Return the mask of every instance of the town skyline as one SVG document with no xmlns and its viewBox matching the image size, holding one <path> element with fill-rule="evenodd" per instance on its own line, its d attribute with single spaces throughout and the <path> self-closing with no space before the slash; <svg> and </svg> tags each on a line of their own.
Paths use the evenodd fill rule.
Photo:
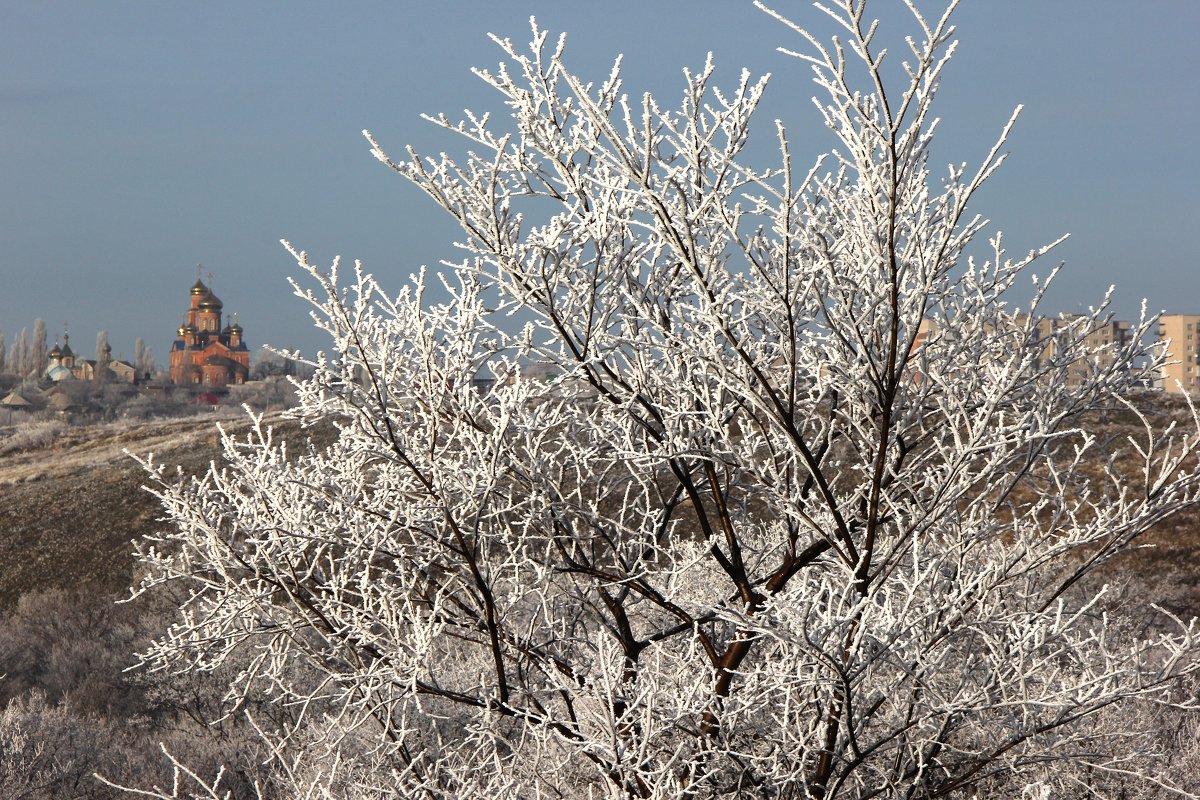
<svg viewBox="0 0 1200 800">
<path fill-rule="evenodd" d="M 494 7 L 478 1 L 442 8 L 371 3 L 354 15 L 308 2 L 289 7 L 289 15 L 264 7 L 135 4 L 0 3 L 9 22 L 0 35 L 0 134 L 7 146 L 0 160 L 0 330 L 9 341 L 39 316 L 53 334 L 65 320 L 79 333 L 107 330 L 118 352 L 140 335 L 163 362 L 179 316 L 174 300 L 201 262 L 231 311 L 255 317 L 255 341 L 312 353 L 326 344 L 285 282 L 296 270 L 278 240 L 286 238 L 324 264 L 340 252 L 350 263 L 357 257 L 395 291 L 422 265 L 456 257 L 454 227 L 411 187 L 372 159 L 359 131 L 369 127 L 391 153 L 410 143 L 433 153 L 457 144 L 418 117 L 421 112 L 455 115 L 464 107 L 500 113 L 500 105 L 468 68 L 495 65 L 500 55 L 486 31 L 526 41 L 530 13 L 552 32 L 568 32 L 568 59 L 581 72 L 602 80 L 615 53 L 625 52 L 626 88 L 635 98 L 647 87 L 666 103 L 677 103 L 682 66 L 697 67 L 713 49 L 719 85 L 733 85 L 741 67 L 773 74 L 755 140 L 757 161 L 770 163 L 773 117 L 785 119 L 802 164 L 829 147 L 807 99 L 811 92 L 804 65 L 749 41 L 795 46 L 789 32 L 752 8 L 714 2 L 697 5 L 619 3 L 604 10 L 537 0 Z M 1148 11 L 1117 2 L 1048 4 L 1024 0 L 1005 4 L 966 4 L 957 12 L 964 46 L 943 88 L 937 162 L 979 162 L 1015 104 L 1026 104 L 1011 145 L 1012 157 L 975 204 L 1017 255 L 1071 232 L 1038 272 L 1069 262 L 1046 307 L 1069 313 L 1100 300 L 1109 283 L 1118 284 L 1114 312 L 1133 318 L 1143 295 L 1152 311 L 1200 311 L 1200 279 L 1188 235 L 1200 214 L 1200 169 L 1190 137 L 1200 118 L 1191 76 L 1198 60 L 1188 40 L 1200 17 L 1196 4 L 1167 1 Z"/>
</svg>

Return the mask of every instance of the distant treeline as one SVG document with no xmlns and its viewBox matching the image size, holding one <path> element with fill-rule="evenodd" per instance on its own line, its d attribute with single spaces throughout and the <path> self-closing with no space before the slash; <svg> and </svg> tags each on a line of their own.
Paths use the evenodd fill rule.
<svg viewBox="0 0 1200 800">
<path fill-rule="evenodd" d="M 23 379 L 37 379 L 47 365 L 51 346 L 45 323 L 41 318 L 35 320 L 31 335 L 29 327 L 22 328 L 11 344 L 7 343 L 5 334 L 0 330 L 0 375 L 13 375 Z M 134 343 L 133 366 L 139 375 L 150 375 L 156 370 L 154 351 L 140 336 Z M 95 353 L 74 351 L 76 358 L 102 360 L 109 342 L 107 330 L 96 333 Z M 64 333 L 62 344 L 67 345 L 67 334 Z"/>
</svg>

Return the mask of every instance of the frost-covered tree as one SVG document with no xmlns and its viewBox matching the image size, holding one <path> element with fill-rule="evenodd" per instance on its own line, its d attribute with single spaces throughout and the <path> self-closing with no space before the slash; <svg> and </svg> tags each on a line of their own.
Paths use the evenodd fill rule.
<svg viewBox="0 0 1200 800">
<path fill-rule="evenodd" d="M 22 378 L 26 378 L 29 371 L 28 358 L 28 329 L 23 327 L 14 341 L 10 358 L 11 364 L 11 371 Z"/>
<path fill-rule="evenodd" d="M 776 165 L 753 168 L 744 152 L 764 78 L 717 90 L 711 63 L 686 74 L 683 102 L 673 107 L 623 89 L 618 64 L 603 82 L 586 82 L 564 67 L 564 45 L 536 28 L 528 52 L 497 38 L 507 61 L 477 75 L 498 92 L 508 116 L 431 120 L 465 141 L 465 155 L 393 159 L 371 138 L 372 152 L 460 222 L 462 259 L 391 294 L 364 271 L 323 270 L 293 250 L 312 288 L 299 287 L 333 341 L 311 379 L 299 381 L 297 417 L 336 426 L 334 443 L 296 452 L 259 426 L 245 439 L 226 438 L 224 464 L 195 480 L 149 465 L 171 527 L 143 554 L 144 590 L 172 583 L 186 596 L 178 621 L 143 658 L 152 668 L 193 673 L 240 664 L 227 696 L 231 711 L 264 696 L 297 711 L 296 724 L 261 731 L 295 797 L 809 798 L 1059 796 L 1137 784 L 1160 792 L 1181 777 L 1162 772 L 1146 730 L 1149 704 L 1189 706 L 1178 681 L 1197 667 L 1195 629 L 1160 613 L 1151 639 L 1131 637 L 1110 621 L 1120 610 L 1093 576 L 1162 518 L 1197 501 L 1196 434 L 1150 426 L 1118 451 L 1088 430 L 1101 410 L 1141 415 L 1131 396 L 1164 357 L 1137 344 L 1155 323 L 1144 315 L 1114 358 L 1082 371 L 1088 331 L 1108 320 L 1107 301 L 1058 327 L 1052 348 L 1036 332 L 1047 280 L 1032 278 L 1033 301 L 1018 307 L 1010 291 L 1048 247 L 1011 257 L 969 204 L 1000 164 L 1009 126 L 979 164 L 933 172 L 933 101 L 953 47 L 949 13 L 929 19 L 910 4 L 912 31 L 888 57 L 861 0 L 835 0 L 828 11 L 843 32 L 824 43 L 788 21 L 819 90 L 818 115 L 837 141 L 831 155 L 803 168 L 780 124 Z M 552 363 L 557 381 L 522 379 L 523 364 Z M 216 794 L 210 776 L 195 776 L 197 794 Z"/>
<path fill-rule="evenodd" d="M 101 330 L 96 333 L 95 352 L 95 380 L 100 381 L 107 381 L 111 373 L 108 364 L 111 358 L 111 348 L 109 343 L 107 330 Z"/>
<path fill-rule="evenodd" d="M 45 322 L 40 318 L 35 320 L 32 344 L 29 354 L 30 363 L 27 367 L 27 372 L 34 372 L 39 373 L 46 368 L 48 348 Z"/>
<path fill-rule="evenodd" d="M 0 332 L 0 375 L 6 374 L 7 370 L 7 348 L 4 334 Z"/>
<path fill-rule="evenodd" d="M 154 370 L 154 361 L 153 350 L 147 346 L 142 338 L 138 337 L 135 342 L 134 355 L 134 360 L 135 368 L 139 376 L 145 376 L 151 374 Z"/>
</svg>

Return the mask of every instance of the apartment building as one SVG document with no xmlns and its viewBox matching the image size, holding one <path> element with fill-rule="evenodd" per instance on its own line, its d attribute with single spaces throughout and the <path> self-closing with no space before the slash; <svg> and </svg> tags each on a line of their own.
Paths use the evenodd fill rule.
<svg viewBox="0 0 1200 800">
<path fill-rule="evenodd" d="M 972 358 L 987 360 L 993 358 L 1004 360 L 1019 336 L 1023 338 L 1023 331 L 1028 319 L 1027 315 L 1018 312 L 1014 314 L 1002 314 L 982 322 L 983 338 L 982 350 L 972 354 Z M 916 382 L 924 381 L 922 362 L 919 352 L 934 337 L 947 337 L 951 342 L 960 334 L 953 322 L 925 317 L 921 320 L 913 337 L 908 355 L 907 374 Z M 965 355 L 959 350 L 958 356 Z"/>
<path fill-rule="evenodd" d="M 1065 314 L 1055 317 L 1042 317 L 1035 322 L 1034 331 L 1040 346 L 1038 361 L 1041 368 L 1051 367 L 1062 354 L 1060 350 L 1066 336 L 1075 341 L 1082 335 L 1085 355 L 1068 365 L 1065 381 L 1066 387 L 1073 389 L 1083 385 L 1099 371 L 1111 368 L 1117 360 L 1117 353 L 1132 342 L 1131 323 L 1123 320 L 1092 321 L 1087 315 Z M 1008 317 L 997 318 L 1011 325 L 1011 330 L 1006 330 L 1000 325 L 995 326 L 997 354 L 1004 354 L 1014 343 L 1006 338 L 1010 333 L 1018 333 L 1027 323 L 1027 317 L 1021 312 Z M 911 354 L 915 354 L 931 336 L 935 335 L 943 324 L 926 318 L 921 322 L 914 338 Z"/>
<path fill-rule="evenodd" d="M 1200 331 L 1200 314 L 1165 314 L 1160 317 L 1158 333 L 1158 342 L 1166 342 L 1167 359 L 1170 363 L 1161 368 L 1157 387 L 1168 393 L 1200 394 Z"/>
<path fill-rule="evenodd" d="M 1070 365 L 1066 380 L 1068 388 L 1075 388 L 1083 384 L 1095 373 L 1112 367 L 1119 351 L 1131 342 L 1131 329 L 1128 321 L 1114 319 L 1091 322 L 1086 315 L 1074 314 L 1063 314 L 1057 317 L 1043 317 L 1037 321 L 1037 335 L 1044 344 L 1040 358 L 1044 362 L 1049 362 L 1055 357 L 1057 348 L 1056 338 L 1060 333 L 1073 326 L 1087 325 L 1084 342 L 1089 355 Z"/>
</svg>

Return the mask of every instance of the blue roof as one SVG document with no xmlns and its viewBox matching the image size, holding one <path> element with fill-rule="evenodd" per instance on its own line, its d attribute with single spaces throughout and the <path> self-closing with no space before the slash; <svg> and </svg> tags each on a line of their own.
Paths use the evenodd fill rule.
<svg viewBox="0 0 1200 800">
<path fill-rule="evenodd" d="M 46 370 L 45 377 L 55 382 L 72 379 L 74 377 L 71 371 L 65 367 L 57 364 Z"/>
</svg>

